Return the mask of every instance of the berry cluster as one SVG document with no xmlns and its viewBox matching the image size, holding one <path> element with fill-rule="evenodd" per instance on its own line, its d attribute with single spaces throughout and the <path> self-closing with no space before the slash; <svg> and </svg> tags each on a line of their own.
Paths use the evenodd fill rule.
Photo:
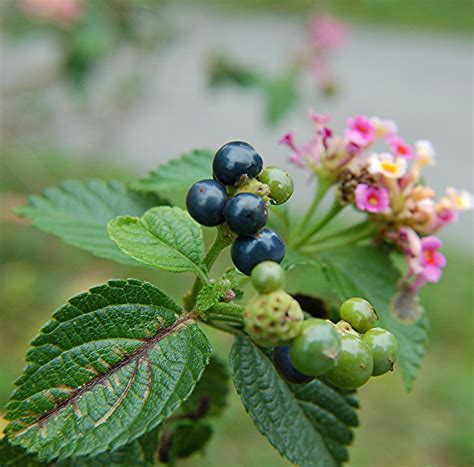
<svg viewBox="0 0 474 467">
<path fill-rule="evenodd" d="M 250 144 L 239 141 L 234 141 L 224 145 L 216 152 L 213 162 L 214 179 L 202 180 L 194 184 L 188 192 L 186 202 L 188 212 L 200 224 L 211 227 L 226 223 L 228 227 L 237 237 L 233 244 L 231 254 L 234 264 L 243 274 L 250 275 L 254 267 L 264 261 L 281 262 L 285 254 L 285 244 L 277 233 L 265 226 L 268 219 L 268 203 L 281 204 L 287 201 L 293 193 L 293 181 L 289 174 L 279 167 L 271 166 L 263 168 L 263 159 Z"/>
<path fill-rule="evenodd" d="M 316 377 L 324 375 L 331 383 L 343 388 L 354 389 L 366 383 L 371 376 L 381 375 L 392 369 L 397 357 L 398 345 L 396 338 L 389 332 L 379 327 L 374 327 L 378 318 L 372 306 L 366 301 L 360 298 L 352 298 L 344 302 L 340 308 L 341 321 L 335 324 L 328 320 L 312 318 L 304 320 L 304 315 L 297 301 L 282 290 L 285 278 L 283 270 L 279 264 L 266 261 L 254 268 L 251 275 L 252 282 L 259 294 L 248 303 L 244 313 L 245 330 L 257 344 L 274 346 L 273 359 L 276 368 L 285 379 L 293 383 L 306 383 Z"/>
</svg>

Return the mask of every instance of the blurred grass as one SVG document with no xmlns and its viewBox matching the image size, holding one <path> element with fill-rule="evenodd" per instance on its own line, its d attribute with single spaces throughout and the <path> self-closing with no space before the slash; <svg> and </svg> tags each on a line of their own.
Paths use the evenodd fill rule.
<svg viewBox="0 0 474 467">
<path fill-rule="evenodd" d="M 225 9 L 231 9 L 267 12 L 271 10 L 284 13 L 330 13 L 342 18 L 363 23 L 372 23 L 407 28 L 423 29 L 433 31 L 448 31 L 456 33 L 467 33 L 472 32 L 474 7 L 472 0 L 322 0 L 316 1 L 312 0 L 199 0 L 203 3 Z"/>
<path fill-rule="evenodd" d="M 375 379 L 360 391 L 362 409 L 360 413 L 361 426 L 357 431 L 351 454 L 352 465 L 357 467 L 468 466 L 474 463 L 473 450 L 474 428 L 472 419 L 474 386 L 472 361 L 474 336 L 472 312 L 474 262 L 471 256 L 449 245 L 445 248 L 449 260 L 443 279 L 438 286 L 428 285 L 423 291 L 423 301 L 432 320 L 432 342 L 418 381 L 412 393 L 406 394 L 396 371 L 387 377 Z M 93 258 L 88 254 L 62 244 L 59 240 L 31 229 L 28 225 L 2 220 L 0 227 L 2 246 L 0 252 L 0 295 L 2 299 L 0 315 L 0 408 L 4 405 L 11 389 L 11 383 L 20 373 L 28 343 L 55 308 L 71 296 L 109 278 L 135 277 L 151 281 L 178 299 L 189 286 L 191 277 L 129 268 Z M 112 172 L 116 178 L 129 179 L 133 176 L 128 169 L 118 167 L 106 160 L 99 163 L 77 163 L 74 156 L 60 152 L 31 153 L 9 151 L 2 154 L 0 169 L 2 219 L 10 206 L 5 201 L 12 200 L 17 204 L 27 193 L 40 191 L 64 178 L 86 177 L 89 173 L 98 178 Z M 186 466 L 275 467 L 288 465 L 257 431 L 245 413 L 236 393 L 232 392 L 230 404 L 224 416 L 215 422 L 216 434 L 204 454 L 182 463 Z M 207 330 L 217 352 L 226 359 L 231 343 L 231 337 Z"/>
</svg>

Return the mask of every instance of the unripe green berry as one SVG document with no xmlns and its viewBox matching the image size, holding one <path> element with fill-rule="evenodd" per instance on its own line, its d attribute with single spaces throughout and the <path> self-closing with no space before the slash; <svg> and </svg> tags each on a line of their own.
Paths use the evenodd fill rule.
<svg viewBox="0 0 474 467">
<path fill-rule="evenodd" d="M 342 349 L 338 360 L 334 368 L 325 374 L 328 380 L 337 386 L 347 389 L 355 389 L 366 383 L 372 374 L 373 366 L 373 358 L 369 347 L 358 337 L 350 333 L 341 335 Z"/>
<path fill-rule="evenodd" d="M 387 330 L 380 328 L 372 328 L 362 338 L 362 339 L 372 351 L 374 365 L 373 368 L 372 375 L 375 376 L 381 375 L 393 370 L 393 366 L 398 356 L 398 342 L 395 336 Z"/>
<path fill-rule="evenodd" d="M 364 333 L 375 326 L 378 317 L 374 309 L 369 302 L 361 298 L 354 297 L 347 300 L 340 306 L 340 313 L 341 319 L 347 321 L 354 329 L 360 333 Z"/>
<path fill-rule="evenodd" d="M 266 294 L 283 288 L 285 283 L 285 273 L 282 267 L 278 263 L 271 261 L 264 261 L 253 268 L 251 274 L 251 280 L 254 287 L 258 292 Z"/>
<path fill-rule="evenodd" d="M 285 203 L 292 195 L 294 190 L 294 183 L 292 178 L 286 171 L 279 167 L 275 166 L 268 166 L 262 171 L 258 177 L 258 180 L 270 187 L 270 197 L 272 202 L 277 205 Z"/>
<path fill-rule="evenodd" d="M 303 323 L 300 333 L 292 342 L 290 348 L 290 353 L 291 359 L 294 365 L 301 373 L 315 377 L 323 374 L 335 367 L 336 363 L 341 351 L 341 339 L 333 323 L 327 320 L 311 318 Z"/>
<path fill-rule="evenodd" d="M 244 322 L 245 330 L 250 337 L 257 343 L 263 345 L 270 345 L 274 346 L 286 343 L 298 335 L 304 319 L 303 312 L 298 302 L 285 292 L 282 289 L 271 293 L 257 296 L 250 301 L 244 311 Z"/>
</svg>

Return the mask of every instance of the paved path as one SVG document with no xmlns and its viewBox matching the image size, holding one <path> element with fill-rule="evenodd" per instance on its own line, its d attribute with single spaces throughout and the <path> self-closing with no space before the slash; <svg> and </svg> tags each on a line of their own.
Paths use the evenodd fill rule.
<svg viewBox="0 0 474 467">
<path fill-rule="evenodd" d="M 228 52 L 230 57 L 270 70 L 279 70 L 289 56 L 305 44 L 305 35 L 298 20 L 281 16 L 248 16 L 236 14 L 225 16 L 206 10 L 171 10 L 166 13 L 175 21 L 178 33 L 170 45 L 147 64 L 147 85 L 143 91 L 144 97 L 130 110 L 125 111 L 110 141 L 107 132 L 103 144 L 112 154 L 145 169 L 194 147 L 216 147 L 226 140 L 240 138 L 251 141 L 263 154 L 267 163 L 286 164 L 285 151 L 276 145 L 277 138 L 288 129 L 296 130 L 298 137 L 305 138 L 311 127 L 305 118 L 308 107 L 332 114 L 335 128 L 342 128 L 347 117 L 359 113 L 394 118 L 408 141 L 418 138 L 432 139 L 438 154 L 438 167 L 428 170 L 427 178 L 434 187 L 440 190 L 447 185 L 466 187 L 473 191 L 473 149 L 472 126 L 473 92 L 472 46 L 470 40 L 441 35 L 436 36 L 368 27 L 353 27 L 351 39 L 335 58 L 335 66 L 342 88 L 340 95 L 332 100 L 323 100 L 316 95 L 309 77 L 304 84 L 305 100 L 291 116 L 277 128 L 271 129 L 262 126 L 262 104 L 254 95 L 229 88 L 213 91 L 206 87 L 206 64 L 211 51 Z M 107 122 L 107 114 L 94 120 L 77 110 L 60 88 L 49 91 L 56 104 L 46 129 L 61 143 L 75 148 L 90 150 L 100 137 Z M 4 47 L 2 57 L 5 81 L 15 79 L 15 75 L 28 68 L 23 55 Z M 465 215 L 460 223 L 448 230 L 448 236 L 466 244 L 472 240 L 473 216 Z M 108 68 L 109 75 L 133 66 L 125 50 Z M 29 61 L 46 61 L 54 56 L 48 47 L 37 47 L 40 52 L 25 54 Z M 301 204 L 307 202 L 306 174 L 301 173 L 297 176 L 300 186 L 296 197 Z M 101 79 L 93 89 L 97 96 L 97 110 L 101 105 L 100 96 L 107 91 L 108 79 Z"/>
</svg>

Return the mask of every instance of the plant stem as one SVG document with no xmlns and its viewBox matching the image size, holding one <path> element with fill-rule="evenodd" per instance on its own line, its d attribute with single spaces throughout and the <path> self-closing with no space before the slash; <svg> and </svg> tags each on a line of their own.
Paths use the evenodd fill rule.
<svg viewBox="0 0 474 467">
<path fill-rule="evenodd" d="M 219 321 L 223 321 L 227 322 L 232 323 L 237 326 L 243 326 L 243 312 L 244 308 L 243 306 L 231 303 L 219 303 L 211 308 L 211 309 L 205 312 L 205 317 L 210 320 Z"/>
<path fill-rule="evenodd" d="M 303 245 L 330 222 L 346 205 L 341 204 L 337 198 L 329 210 L 316 224 L 313 228 L 295 242 L 294 246 L 296 248 Z"/>
<path fill-rule="evenodd" d="M 231 241 L 227 234 L 219 227 L 216 236 L 213 243 L 209 249 L 207 253 L 204 262 L 209 272 L 223 249 L 230 245 Z M 202 287 L 203 283 L 200 277 L 197 277 L 194 283 L 191 291 L 184 299 L 185 307 L 188 311 L 193 309 L 196 301 L 197 296 Z"/>
<path fill-rule="evenodd" d="M 377 226 L 369 224 L 367 228 L 362 230 L 357 231 L 351 235 L 337 237 L 334 241 L 329 240 L 324 242 L 314 244 L 301 249 L 301 252 L 310 254 L 319 253 L 337 248 L 348 246 L 370 237 L 377 231 Z"/>
<path fill-rule="evenodd" d="M 308 246 L 325 242 L 325 241 L 333 239 L 337 237 L 342 237 L 352 233 L 357 232 L 366 228 L 371 224 L 369 220 L 364 221 L 354 225 L 333 231 L 321 236 L 317 236 L 310 241 L 307 246 Z"/>
<path fill-rule="evenodd" d="M 310 222 L 314 214 L 317 210 L 322 200 L 331 186 L 331 184 L 329 180 L 323 178 L 319 178 L 318 185 L 313 200 L 297 230 L 300 235 L 304 232 L 305 228 Z"/>
</svg>

